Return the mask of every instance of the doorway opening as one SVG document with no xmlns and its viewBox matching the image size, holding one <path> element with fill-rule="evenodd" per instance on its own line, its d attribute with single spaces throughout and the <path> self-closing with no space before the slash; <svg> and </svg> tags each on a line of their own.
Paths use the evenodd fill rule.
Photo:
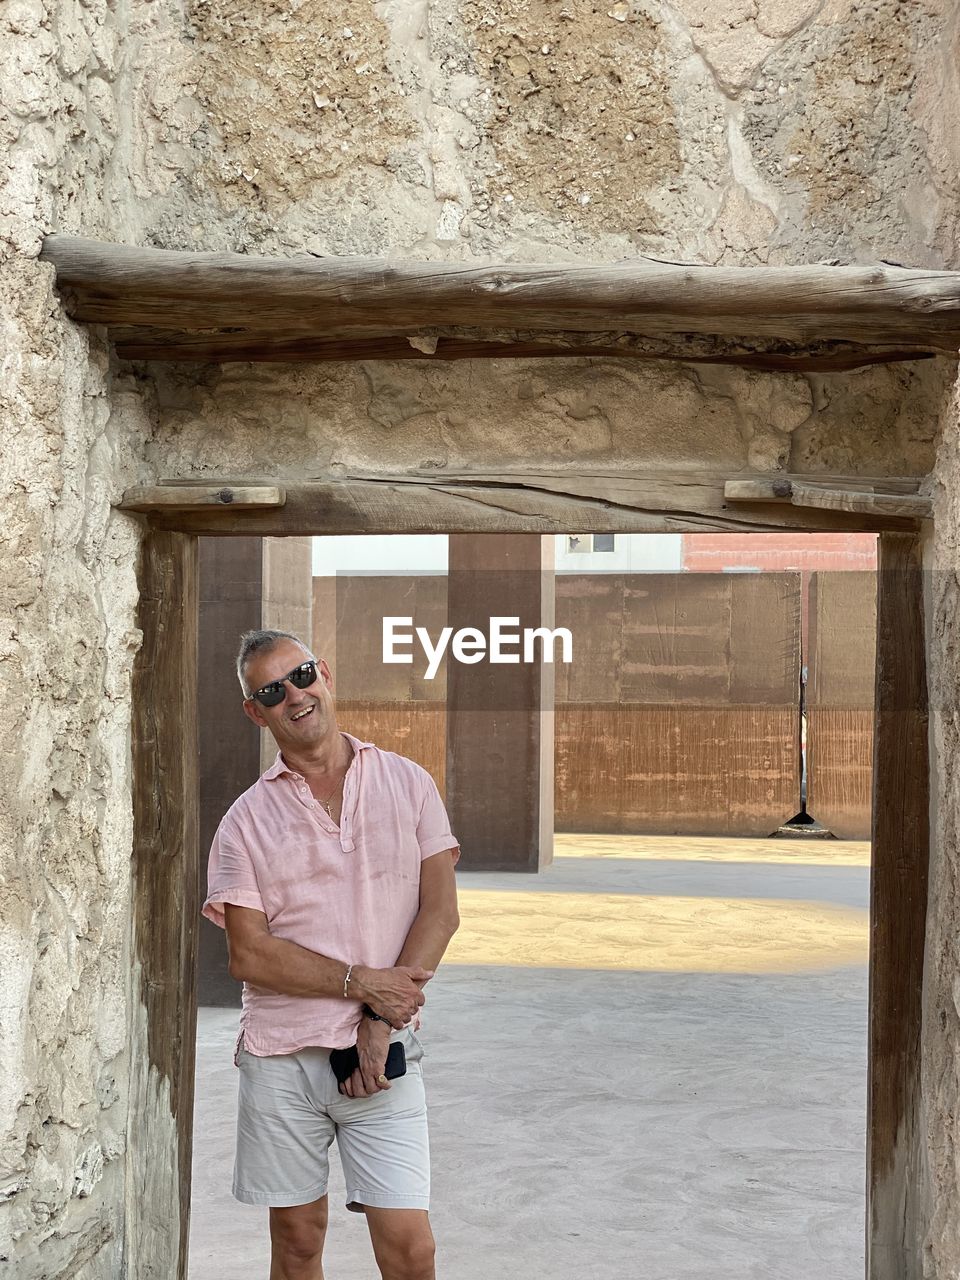
<svg viewBox="0 0 960 1280">
<path fill-rule="evenodd" d="M 562 867 L 566 870 L 575 870 L 580 873 L 584 872 L 584 864 L 589 862 L 591 858 L 585 859 L 581 856 L 572 850 L 562 850 L 562 856 L 557 861 L 558 867 Z M 872 1012 L 872 1026 L 874 1043 L 878 1042 L 879 1026 L 878 1020 L 882 1014 L 882 987 L 878 987 L 875 981 L 874 986 L 873 1000 L 874 1008 Z M 558 893 L 554 892 L 552 901 L 548 901 L 544 906 L 545 914 L 544 919 L 553 919 L 554 930 L 554 933 L 563 933 L 564 928 L 562 910 L 559 916 L 559 925 L 552 915 L 552 910 L 556 910 L 563 897 L 563 893 Z M 881 1131 L 883 1120 L 883 1116 L 878 1116 L 876 1108 L 877 1098 L 872 1095 L 873 1100 L 870 1106 L 870 1125 L 868 1131 L 868 1140 L 873 1139 L 874 1148 L 877 1146 L 877 1136 Z M 593 861 L 599 867 L 603 867 L 604 863 L 608 867 L 613 863 L 625 863 L 628 859 L 620 858 L 615 854 L 612 855 L 602 850 L 593 849 Z M 613 1038 L 611 1043 L 618 1044 L 622 1047 L 627 1043 L 632 1043 L 628 1037 L 625 1039 L 626 1034 L 625 1029 L 621 1028 L 612 1033 Z M 510 892 L 507 886 L 496 888 L 488 888 L 488 890 L 477 890 L 477 892 L 494 892 L 499 894 L 499 905 L 501 909 L 507 903 L 503 896 Z M 532 980 L 543 978 L 543 974 L 535 973 L 534 970 L 538 970 L 538 966 L 531 964 L 527 964 L 524 969 L 524 975 Z M 584 1148 L 587 1153 L 593 1152 L 593 1157 L 603 1156 L 603 1152 L 596 1149 L 596 1141 L 591 1148 L 588 1141 L 589 1135 L 584 1133 L 584 1142 L 589 1144 Z M 882 956 L 877 956 L 876 948 L 874 948 L 873 965 L 874 970 L 880 970 L 882 979 Z M 584 1230 L 579 1235 L 575 1234 L 571 1234 L 571 1249 L 575 1252 L 580 1246 L 572 1243 L 576 1240 L 584 1240 Z M 692 1226 L 692 1230 L 700 1230 L 693 1224 L 696 1220 L 695 1214 L 688 1202 L 687 1205 L 687 1210 L 689 1210 L 689 1226 Z M 856 876 L 856 872 L 850 874 L 846 874 L 847 888 L 855 895 L 855 891 L 852 887 L 852 883 Z M 634 1195 L 638 1204 L 643 1196 L 643 1190 L 638 1183 L 634 1190 Z M 649 858 L 639 858 L 635 852 L 633 860 L 637 863 L 649 864 L 653 860 Z M 691 1092 L 695 1092 L 693 1087 L 695 1078 L 687 1074 L 686 1083 Z M 501 965 L 489 964 L 484 961 L 480 961 L 480 965 L 490 969 L 499 969 L 504 967 Z M 638 1148 L 631 1152 L 631 1160 L 635 1161 L 640 1157 L 641 1148 Z M 627 1008 L 636 1009 L 636 1003 L 633 996 L 627 999 Z M 730 1228 L 730 1224 L 724 1225 L 722 1221 L 718 1219 L 717 1228 L 726 1231 Z M 881 891 L 881 897 L 883 891 L 882 880 L 881 883 L 874 882 L 874 892 Z M 718 859 L 704 859 L 700 861 L 713 861 L 714 866 L 711 874 L 716 874 L 717 867 L 716 866 Z M 491 1013 L 496 1008 L 492 1001 L 487 1001 L 486 1007 Z M 467 1102 L 466 1098 L 461 1098 L 461 1100 L 456 1102 L 456 1106 L 466 1106 Z M 586 1008 L 595 1007 L 595 1002 L 591 1002 L 589 999 L 585 1001 Z M 545 1104 L 541 1111 L 549 1117 L 549 1108 Z M 675 868 L 666 868 L 660 867 L 660 872 L 675 870 Z M 632 1033 L 632 1029 L 630 1024 L 630 1020 L 627 1019 L 627 1029 Z M 598 972 L 604 974 L 613 971 L 609 970 L 599 969 Z M 631 897 L 638 896 L 636 890 L 631 890 Z M 577 901 L 575 906 L 584 906 L 585 902 Z M 640 1085 L 640 1076 L 636 1076 L 635 1083 Z M 543 1007 L 549 1007 L 549 1001 L 543 1001 Z M 574 841 L 577 838 L 576 833 L 570 833 Z M 877 907 L 876 901 L 874 904 L 874 913 L 876 913 Z M 590 1039 L 589 1043 L 594 1044 L 595 1037 Z M 572 890 L 574 894 L 581 892 L 580 890 Z M 494 989 L 497 989 L 498 984 L 494 982 Z M 662 893 L 661 897 L 667 897 L 666 893 Z M 527 1174 L 530 1174 L 531 1169 L 526 1169 Z M 836 1088 L 836 1079 L 832 1086 Z M 749 1192 L 744 1192 L 745 1195 L 749 1197 Z M 673 885 L 676 891 L 676 880 Z M 902 706 L 901 704 L 900 712 L 902 717 Z M 453 1041 L 457 1041 L 457 1037 L 453 1037 Z M 891 579 L 891 584 L 897 580 Z M 531 973 L 527 975 L 527 968 Z M 200 1280 L 202 1280 L 202 1271 L 200 1275 Z M 661 843 L 663 837 L 659 837 Z M 546 898 L 550 895 L 542 895 Z M 887 1096 L 891 1096 L 889 1090 Z M 454 1105 L 453 1099 L 450 1105 Z M 626 1172 L 631 1172 L 627 1168 Z M 580 864 L 578 868 L 576 864 Z M 863 879 L 863 875 L 859 878 Z M 873 977 L 877 977 L 876 973 Z M 676 1115 L 675 1111 L 672 1115 Z"/>
</svg>

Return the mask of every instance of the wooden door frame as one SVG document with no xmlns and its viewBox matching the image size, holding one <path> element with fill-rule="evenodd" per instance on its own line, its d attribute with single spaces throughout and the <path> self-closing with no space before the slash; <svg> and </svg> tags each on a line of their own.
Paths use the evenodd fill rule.
<svg viewBox="0 0 960 1280">
<path fill-rule="evenodd" d="M 189 1227 L 197 1004 L 199 751 L 197 725 L 198 537 L 151 530 L 143 542 L 138 570 L 140 596 L 138 623 L 144 638 L 134 666 L 132 693 L 133 850 L 132 949 L 139 1008 L 131 1022 L 141 1030 L 131 1054 L 131 1119 L 127 1160 L 132 1192 L 127 1194 L 124 1240 L 125 1275 L 141 1280 L 186 1280 Z"/>
<path fill-rule="evenodd" d="M 930 833 L 929 725 L 922 548 L 918 534 L 880 534 L 877 579 L 877 640 L 872 798 L 872 842 L 870 916 L 866 1268 L 867 1280 L 921 1280 L 924 1225 L 920 1190 L 924 1140 L 921 1098 L 922 1000 L 928 897 Z"/>
<path fill-rule="evenodd" d="M 189 1228 L 194 1086 L 198 915 L 197 592 L 198 540 L 188 511 L 179 530 L 173 514 L 147 524 L 139 572 L 143 644 L 136 662 L 133 689 L 134 854 L 133 937 L 147 1042 L 135 1046 L 131 1108 L 141 1108 L 131 1131 L 127 1266 L 135 1280 L 185 1280 Z M 914 1190 L 924 1140 L 919 1124 L 921 1010 L 929 842 L 926 655 L 919 525 L 910 531 L 895 523 L 893 531 L 879 533 L 876 702 L 873 783 L 867 1150 L 867 1280 L 916 1280 L 921 1274 L 921 1208 Z M 622 513 L 608 520 L 597 509 L 594 532 L 623 531 Z M 205 528 L 207 537 L 242 533 L 244 523 L 238 510 L 227 529 Z M 527 531 L 544 533 L 542 520 L 532 513 Z M 285 527 L 283 533 L 310 537 L 316 529 Z M 838 530 L 851 531 L 850 515 L 837 521 Z M 262 532 L 259 519 L 251 519 L 249 533 Z M 810 531 L 798 512 L 797 531 Z M 651 531 L 638 518 L 636 532 Z M 711 529 L 712 512 L 699 527 Z"/>
</svg>

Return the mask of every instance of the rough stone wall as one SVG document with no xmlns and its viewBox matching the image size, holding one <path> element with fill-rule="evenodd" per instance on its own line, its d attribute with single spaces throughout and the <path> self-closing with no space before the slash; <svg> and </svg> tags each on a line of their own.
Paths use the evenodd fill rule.
<svg viewBox="0 0 960 1280">
<path fill-rule="evenodd" d="M 873 475 L 925 475 L 933 465 L 937 418 L 952 364 L 931 361 L 912 366 L 877 367 L 843 375 L 771 375 L 714 366 L 636 366 L 551 360 L 464 362 L 456 366 L 372 363 L 363 365 L 224 365 L 196 377 L 191 369 L 156 366 L 155 433 L 144 453 L 144 477 L 201 474 L 278 475 L 289 480 L 354 473 L 450 468 L 605 467 L 739 469 L 744 466 Z"/>
<path fill-rule="evenodd" d="M 0 13 L 0 340 L 1 517 L 0 522 L 0 992 L 0 1267 L 23 1280 L 81 1280 L 120 1275 L 124 1256 L 126 1167 L 133 978 L 130 956 L 130 676 L 140 637 L 135 627 L 138 526 L 109 506 L 137 470 L 142 439 L 118 431 L 103 335 L 86 333 L 63 318 L 50 267 L 37 262 L 42 234 L 54 228 L 109 237 L 124 234 L 125 190 L 116 180 L 124 79 L 123 16 L 108 0 L 9 0 Z"/>
<path fill-rule="evenodd" d="M 179 171 L 179 181 L 142 215 L 143 237 L 159 245 L 320 254 L 392 252 L 415 256 L 503 255 L 511 259 L 607 259 L 640 254 L 706 263 L 890 260 L 935 266 L 957 261 L 958 67 L 952 42 L 957 18 L 950 0 L 677 0 L 594 0 L 385 0 L 344 9 L 330 0 L 269 0 L 255 9 L 239 0 L 183 0 L 185 6 L 156 5 L 146 76 L 131 117 L 145 157 L 139 167 Z"/>
<path fill-rule="evenodd" d="M 695 0 L 609 0 L 584 6 L 560 0 L 388 0 L 344 10 L 330 0 L 274 0 L 255 12 L 237 0 L 186 0 L 181 40 L 166 38 L 163 96 L 175 121 L 173 142 L 153 134 L 157 165 L 171 148 L 182 161 L 184 120 L 201 120 L 179 181 L 142 218 L 144 242 L 284 254 L 386 253 L 411 257 L 606 260 L 642 255 L 706 263 L 889 260 L 942 267 L 956 262 L 958 70 L 951 60 L 956 22 L 949 0 L 737 0 L 730 6 Z M 480 464 L 777 467 L 887 474 L 924 474 L 933 464 L 936 415 L 949 369 L 929 364 L 816 377 L 751 374 L 719 368 L 527 361 L 492 365 L 232 366 L 206 371 L 154 367 L 157 431 L 141 477 L 234 468 L 246 474 L 312 475 Z M 139 113 L 155 114 L 157 93 L 139 102 Z M 286 412 L 270 413 L 280 395 Z"/>
<path fill-rule="evenodd" d="M 109 506 L 134 479 L 228 469 L 295 474 L 471 465 L 727 465 L 918 474 L 931 468 L 944 371 L 933 364 L 814 378 L 758 375 L 720 369 L 569 364 L 117 369 L 102 338 L 65 321 L 47 268 L 36 261 L 42 233 L 54 229 L 141 244 L 272 253 L 385 253 L 414 257 L 605 260 L 642 254 L 682 261 L 737 263 L 873 260 L 957 266 L 957 18 L 950 0 L 673 0 L 668 4 L 630 0 L 387 0 L 351 6 L 315 0 L 8 0 L 0 18 L 0 211 L 3 474 L 0 929 L 0 1260 L 17 1257 L 17 1280 L 143 1276 L 131 1238 L 149 1153 L 123 1149 L 169 1108 L 162 1081 L 147 1075 L 129 932 L 130 671 L 134 653 L 138 525 Z M 953 787 L 953 587 L 946 586 L 938 616 L 941 667 L 940 989 L 951 992 L 956 831 Z M 931 1274 L 951 1276 L 960 1265 L 956 1175 L 943 1138 L 933 1154 Z M 950 1076 L 960 1029 L 948 1003 L 935 1068 Z M 956 1086 L 945 1079 L 931 1120 L 952 1134 Z M 176 1205 L 157 1193 L 152 1209 L 176 1234 Z M 948 430 L 940 464 L 949 483 L 959 464 Z"/>
</svg>

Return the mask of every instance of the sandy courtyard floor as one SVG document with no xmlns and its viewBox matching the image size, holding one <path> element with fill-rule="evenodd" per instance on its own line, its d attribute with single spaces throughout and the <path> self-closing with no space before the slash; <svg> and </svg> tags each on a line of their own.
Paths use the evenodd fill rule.
<svg viewBox="0 0 960 1280">
<path fill-rule="evenodd" d="M 863 1243 L 869 846 L 855 842 L 559 835 L 555 865 L 540 876 L 461 873 L 461 930 L 428 994 L 424 1030 L 433 1158 L 433 1210 L 440 1280 L 483 1280 L 502 1273 L 518 1280 L 807 1280 L 816 1274 L 851 1280 L 863 1273 Z M 190 1280 L 268 1280 L 267 1211 L 240 1205 L 230 1196 L 237 1082 L 232 1060 L 238 1014 L 232 1010 L 200 1010 Z M 343 1209 L 342 1177 L 334 1154 L 325 1271 L 328 1280 L 377 1280 L 363 1219 Z"/>
</svg>

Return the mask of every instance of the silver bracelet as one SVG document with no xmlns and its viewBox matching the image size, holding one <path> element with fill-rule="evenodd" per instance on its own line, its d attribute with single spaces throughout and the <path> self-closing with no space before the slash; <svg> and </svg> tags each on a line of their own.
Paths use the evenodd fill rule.
<svg viewBox="0 0 960 1280">
<path fill-rule="evenodd" d="M 343 993 L 344 1000 L 348 998 L 348 985 L 351 980 L 353 967 L 353 964 L 349 964 L 344 980 Z"/>
</svg>

